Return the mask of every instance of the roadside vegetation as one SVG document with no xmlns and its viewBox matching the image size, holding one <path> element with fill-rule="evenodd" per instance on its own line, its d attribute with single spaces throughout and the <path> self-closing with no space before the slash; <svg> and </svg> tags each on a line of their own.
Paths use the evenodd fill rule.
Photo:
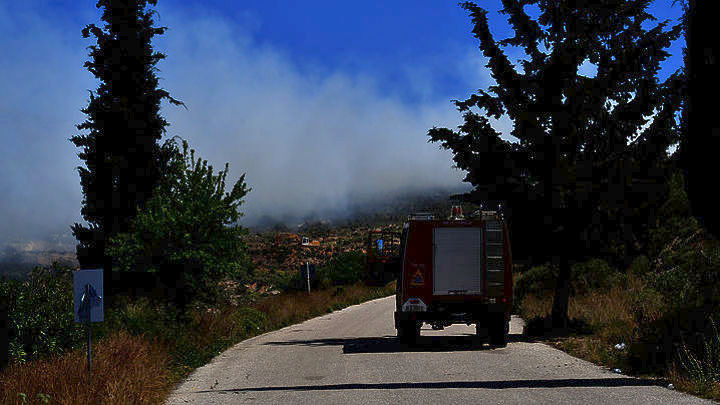
<svg viewBox="0 0 720 405">
<path fill-rule="evenodd" d="M 84 326 L 73 323 L 72 268 L 63 266 L 37 267 L 27 281 L 5 280 L 0 282 L 1 292 L 9 297 L 12 333 L 11 340 L 11 364 L 0 373 L 0 403 L 41 403 L 64 404 L 87 403 L 153 404 L 162 402 L 175 386 L 191 372 L 234 344 L 248 338 L 352 305 L 393 294 L 394 284 L 381 287 L 369 287 L 358 281 L 364 270 L 356 265 L 359 255 L 348 255 L 339 258 L 327 267 L 335 270 L 321 270 L 332 274 L 338 268 L 361 272 L 350 277 L 349 270 L 345 274 L 350 284 L 332 285 L 323 281 L 328 287 L 309 293 L 290 289 L 276 295 L 247 292 L 238 297 L 235 291 L 219 288 L 214 303 L 195 303 L 182 317 L 172 304 L 146 298 L 119 298 L 113 307 L 106 307 L 104 323 L 92 324 L 92 377 L 87 376 L 86 339 Z"/>
<path fill-rule="evenodd" d="M 717 328 L 720 312 L 720 242 L 707 233 L 689 213 L 689 204 L 683 187 L 681 174 L 672 177 L 668 199 L 662 206 L 655 225 L 649 231 L 649 242 L 645 251 L 635 257 L 627 268 L 610 265 L 611 257 L 591 258 L 572 267 L 569 315 L 572 334 L 554 337 L 549 323 L 557 270 L 548 264 L 522 269 L 516 274 L 516 311 L 527 321 L 526 334 L 548 341 L 571 354 L 601 365 L 635 375 L 665 379 L 678 389 L 720 401 L 720 335 Z"/>
</svg>

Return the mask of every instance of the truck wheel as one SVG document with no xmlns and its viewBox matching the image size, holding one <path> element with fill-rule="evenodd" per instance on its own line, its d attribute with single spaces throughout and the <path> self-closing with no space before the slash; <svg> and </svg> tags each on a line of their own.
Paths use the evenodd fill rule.
<svg viewBox="0 0 720 405">
<path fill-rule="evenodd" d="M 476 337 L 479 341 L 480 345 L 487 341 L 488 337 L 488 329 L 478 324 L 476 324 L 476 334 L 475 332 Z"/>
<path fill-rule="evenodd" d="M 491 328 L 489 332 L 490 344 L 491 346 L 500 347 L 505 347 L 507 344 L 507 335 L 508 326 L 503 317 L 500 322 L 496 322 Z"/>
<path fill-rule="evenodd" d="M 420 333 L 420 329 L 421 323 L 414 321 L 402 321 L 398 326 L 397 333 L 398 331 L 398 337 L 402 343 L 410 344 L 415 343 Z"/>
</svg>

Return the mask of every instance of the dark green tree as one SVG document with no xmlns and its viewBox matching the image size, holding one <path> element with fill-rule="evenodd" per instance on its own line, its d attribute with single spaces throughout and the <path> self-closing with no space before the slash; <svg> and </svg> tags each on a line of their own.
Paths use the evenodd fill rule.
<svg viewBox="0 0 720 405">
<path fill-rule="evenodd" d="M 455 103 L 465 120 L 458 131 L 445 128 L 432 128 L 429 133 L 430 140 L 453 152 L 455 166 L 468 172 L 464 180 L 474 185 L 474 191 L 465 195 L 466 200 L 482 202 L 486 207 L 501 207 L 511 224 L 514 255 L 531 257 L 535 260 L 550 260 L 560 268 L 552 313 L 554 327 L 565 328 L 567 324 L 570 266 L 600 241 L 616 238 L 627 246 L 635 240 L 633 224 L 650 222 L 652 208 L 666 193 L 669 171 L 666 164 L 668 147 L 678 141 L 674 114 L 680 105 L 682 74 L 678 71 L 661 84 L 656 76 L 660 63 L 670 55 L 664 49 L 681 34 L 680 25 L 664 32 L 667 20 L 648 30 L 641 28 L 644 21 L 656 19 L 645 11 L 651 0 L 553 1 L 527 0 L 503 0 L 501 12 L 507 15 L 516 36 L 496 42 L 489 29 L 486 11 L 472 2 L 462 3 L 472 18 L 473 30 L 496 85 Z M 511 133 L 518 141 L 504 141 L 490 123 L 489 117 L 500 118 L 504 113 L 515 123 Z M 528 59 L 517 71 L 502 48 L 509 45 L 523 48 Z M 594 78 L 579 74 L 578 69 L 587 60 L 598 68 Z M 525 11 L 523 7 L 534 4 L 540 8 L 540 16 L 536 22 Z"/>
<path fill-rule="evenodd" d="M 711 10 L 712 2 L 690 0 L 682 2 L 684 9 L 683 21 L 686 25 L 685 67 L 687 71 L 688 90 L 683 116 L 685 123 L 683 137 L 680 147 L 681 165 L 685 173 L 685 185 L 693 215 L 716 237 L 720 236 L 720 211 L 716 208 L 720 202 L 714 189 L 710 185 L 717 182 L 716 171 L 711 169 L 716 152 L 720 146 L 720 122 L 715 115 L 715 103 L 709 101 L 708 95 L 713 95 L 720 91 L 720 78 L 717 73 L 720 56 L 720 44 L 715 35 L 708 34 L 713 30 L 717 17 Z"/>
<path fill-rule="evenodd" d="M 166 56 L 153 50 L 151 44 L 152 36 L 165 33 L 166 27 L 155 28 L 151 17 L 154 11 L 145 11 L 147 4 L 156 5 L 157 0 L 99 0 L 95 7 L 103 9 L 102 20 L 106 23 L 104 30 L 90 23 L 81 31 L 84 38 L 94 35 L 98 44 L 89 47 L 90 60 L 83 65 L 101 82 L 95 94 L 91 91 L 88 107 L 82 109 L 88 119 L 76 127 L 79 131 L 88 130 L 88 134 L 78 134 L 69 139 L 82 151 L 77 154 L 85 163 L 85 167 L 78 167 L 83 194 L 81 213 L 88 225 L 75 224 L 70 228 L 78 241 L 77 250 L 78 260 L 82 268 L 103 267 L 105 271 L 105 285 L 111 280 L 108 276 L 112 268 L 111 258 L 105 254 L 105 248 L 110 237 L 127 230 L 139 207 L 144 207 L 162 174 L 162 165 L 169 159 L 160 155 L 158 143 L 168 124 L 159 113 L 161 100 L 166 99 L 176 105 L 185 105 L 171 97 L 167 91 L 159 89 L 155 64 Z"/>
</svg>

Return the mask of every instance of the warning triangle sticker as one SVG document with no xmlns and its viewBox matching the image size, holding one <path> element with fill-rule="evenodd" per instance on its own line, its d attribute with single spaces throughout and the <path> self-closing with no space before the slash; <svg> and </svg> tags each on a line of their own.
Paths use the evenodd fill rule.
<svg viewBox="0 0 720 405">
<path fill-rule="evenodd" d="M 413 276 L 410 284 L 415 286 L 416 285 L 422 285 L 424 284 L 424 280 L 422 272 L 418 269 Z"/>
</svg>

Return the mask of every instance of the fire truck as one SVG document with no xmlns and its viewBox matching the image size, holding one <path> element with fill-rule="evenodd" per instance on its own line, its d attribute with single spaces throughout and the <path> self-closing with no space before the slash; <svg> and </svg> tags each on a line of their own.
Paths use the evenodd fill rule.
<svg viewBox="0 0 720 405">
<path fill-rule="evenodd" d="M 476 334 L 482 342 L 489 341 L 491 346 L 501 347 L 506 345 L 512 304 L 512 259 L 507 227 L 499 214 L 493 211 L 476 212 L 473 218 L 464 218 L 459 207 L 453 207 L 453 213 L 448 220 L 437 220 L 432 215 L 423 213 L 411 215 L 403 226 L 400 242 L 400 250 L 395 273 L 398 277 L 396 298 L 395 325 L 398 336 L 403 342 L 414 343 L 419 336 L 422 323 L 429 323 L 435 331 L 454 324 L 476 324 Z"/>
</svg>

